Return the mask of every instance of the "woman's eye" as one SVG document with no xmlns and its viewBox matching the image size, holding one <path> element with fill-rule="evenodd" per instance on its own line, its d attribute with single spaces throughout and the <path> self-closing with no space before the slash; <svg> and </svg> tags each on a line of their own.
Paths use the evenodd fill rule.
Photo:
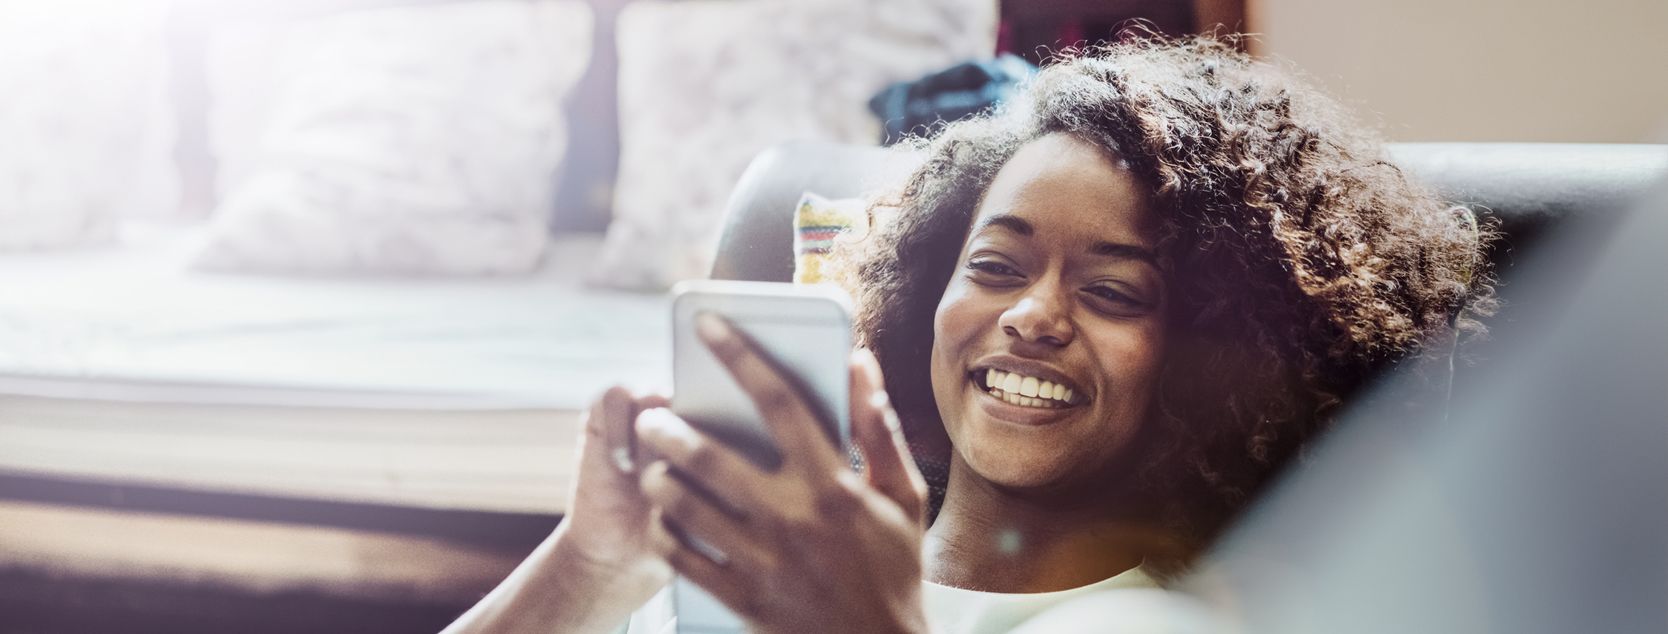
<svg viewBox="0 0 1668 634">
<path fill-rule="evenodd" d="M 1099 286 L 1086 289 L 1088 292 L 1096 296 L 1113 301 L 1126 302 L 1133 302 L 1132 298 L 1110 287 Z"/>
<path fill-rule="evenodd" d="M 1004 263 L 993 260 L 974 260 L 967 263 L 967 268 L 974 271 L 1004 277 L 1017 277 L 1021 275 L 1016 269 Z"/>
<path fill-rule="evenodd" d="M 1084 289 L 1084 292 L 1096 298 L 1103 305 L 1108 307 L 1112 312 L 1127 313 L 1147 308 L 1145 302 L 1109 286 L 1092 286 Z"/>
</svg>

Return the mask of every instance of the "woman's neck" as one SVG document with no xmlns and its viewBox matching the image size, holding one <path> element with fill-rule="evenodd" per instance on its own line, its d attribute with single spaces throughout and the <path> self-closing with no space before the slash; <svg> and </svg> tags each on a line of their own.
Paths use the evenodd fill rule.
<svg viewBox="0 0 1668 634">
<path fill-rule="evenodd" d="M 1112 499 L 1070 499 L 1069 495 L 1049 500 L 1028 493 L 1002 489 L 982 479 L 953 454 L 947 494 L 936 521 L 926 535 L 925 554 L 926 579 L 943 585 L 1002 593 L 1031 593 L 1064 590 L 1101 581 L 1139 565 L 1158 536 L 1152 523 L 1141 521 L 1129 506 Z"/>
</svg>

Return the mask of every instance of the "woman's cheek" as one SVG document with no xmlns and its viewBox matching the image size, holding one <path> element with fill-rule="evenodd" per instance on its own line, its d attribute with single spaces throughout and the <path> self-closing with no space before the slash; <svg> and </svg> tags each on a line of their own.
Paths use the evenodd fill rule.
<svg viewBox="0 0 1668 634">
<path fill-rule="evenodd" d="M 1156 391 L 1165 348 L 1165 337 L 1162 327 L 1145 320 L 1127 324 L 1098 333 L 1088 341 L 1094 349 L 1112 353 L 1101 355 L 1102 363 L 1104 401 L 1116 408 L 1105 414 L 1117 429 L 1109 436 L 1118 439 L 1118 445 L 1128 440 L 1138 426 L 1144 424 Z"/>
<path fill-rule="evenodd" d="M 965 356 L 976 351 L 969 351 L 970 342 L 977 340 L 979 335 L 976 316 L 969 292 L 970 285 L 958 275 L 949 282 L 935 313 L 931 368 L 931 379 L 941 418 L 952 433 L 961 415 L 963 406 L 960 391 L 963 386 Z"/>
</svg>

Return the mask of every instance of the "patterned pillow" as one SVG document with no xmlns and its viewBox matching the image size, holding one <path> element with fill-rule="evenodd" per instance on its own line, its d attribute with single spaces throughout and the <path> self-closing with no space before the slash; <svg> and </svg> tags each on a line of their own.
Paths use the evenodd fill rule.
<svg viewBox="0 0 1668 634">
<path fill-rule="evenodd" d="M 868 218 L 862 198 L 829 199 L 812 192 L 805 192 L 798 204 L 794 217 L 794 248 L 795 260 L 794 283 L 811 284 L 828 282 L 824 267 L 830 251 L 836 240 L 849 231 L 860 235 L 868 229 Z"/>
<path fill-rule="evenodd" d="M 565 99 L 587 66 L 591 47 L 591 12 L 583 1 L 493 1 L 358 10 L 307 21 L 285 33 L 277 64 L 280 79 L 255 159 L 216 210 L 210 237 L 194 263 L 201 268 L 310 273 L 337 272 L 486 274 L 522 273 L 537 266 L 548 238 L 547 221 L 554 199 L 554 185 L 566 145 Z"/>
<path fill-rule="evenodd" d="M 620 15 L 618 25 L 621 156 L 611 223 L 602 261 L 592 280 L 610 286 L 656 289 L 682 279 L 705 277 L 713 259 L 729 194 L 751 159 L 764 149 L 792 140 L 873 143 L 880 124 L 867 110 L 866 100 L 892 82 L 914 78 L 968 58 L 989 56 L 994 48 L 996 11 L 995 0 L 691 0 L 631 4 Z"/>
<path fill-rule="evenodd" d="M 868 209 L 861 198 L 831 199 L 806 191 L 798 204 L 794 216 L 794 246 L 795 260 L 794 283 L 801 284 L 835 282 L 825 277 L 828 254 L 837 241 L 861 238 L 870 229 Z M 926 443 L 910 432 L 911 428 L 906 423 L 905 428 L 911 453 L 928 486 L 929 517 L 935 517 L 943 501 L 947 486 L 948 464 L 939 458 L 937 439 Z M 862 464 L 854 447 L 851 455 L 854 466 Z"/>
</svg>

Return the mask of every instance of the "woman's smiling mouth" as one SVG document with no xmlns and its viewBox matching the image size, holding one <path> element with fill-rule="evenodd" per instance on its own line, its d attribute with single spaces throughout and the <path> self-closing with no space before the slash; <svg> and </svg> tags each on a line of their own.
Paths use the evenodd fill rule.
<svg viewBox="0 0 1668 634">
<path fill-rule="evenodd" d="M 1063 382 L 1055 381 L 1014 371 L 1006 371 L 994 368 L 971 371 L 968 378 L 988 395 L 1015 406 L 1040 409 L 1061 409 L 1079 405 L 1077 391 Z"/>
</svg>

